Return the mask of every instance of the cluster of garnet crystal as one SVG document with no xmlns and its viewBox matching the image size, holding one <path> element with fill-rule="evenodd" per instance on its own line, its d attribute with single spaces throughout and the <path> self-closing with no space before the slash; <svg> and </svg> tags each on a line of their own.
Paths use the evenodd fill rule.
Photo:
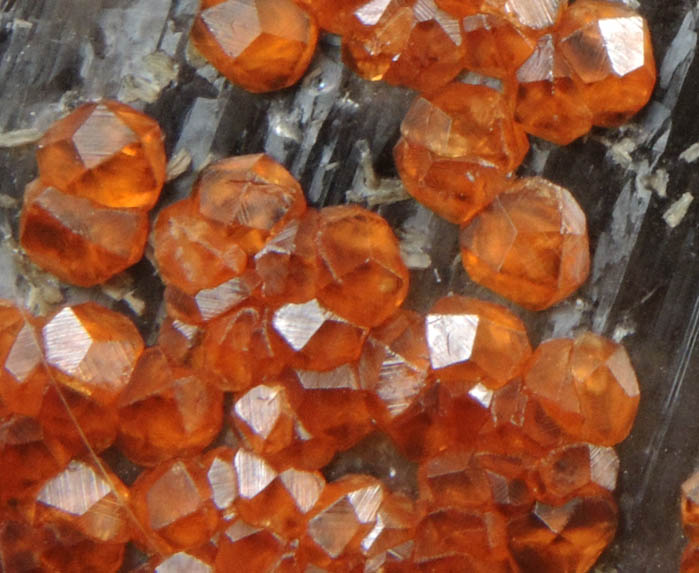
<svg viewBox="0 0 699 573">
<path fill-rule="evenodd" d="M 681 491 L 681 516 L 685 534 L 688 540 L 682 559 L 680 570 L 681 573 L 699 573 L 699 472 L 696 472 L 682 484 Z"/>
<path fill-rule="evenodd" d="M 656 71 L 647 23 L 640 15 L 620 3 L 597 0 L 578 0 L 570 5 L 564 0 L 327 0 L 210 0 L 204 0 L 192 31 L 193 43 L 230 80 L 252 91 L 268 91 L 293 84 L 302 75 L 311 58 L 317 36 L 317 26 L 342 36 L 343 61 L 364 78 L 410 87 L 420 91 L 401 126 L 401 137 L 394 151 L 397 170 L 409 194 L 447 220 L 462 225 L 462 261 L 472 279 L 529 309 L 546 309 L 574 292 L 586 279 L 589 263 L 585 215 L 567 191 L 541 178 L 516 180 L 512 176 L 529 150 L 527 133 L 564 145 L 587 133 L 594 126 L 616 126 L 628 119 L 647 103 L 655 83 Z M 466 70 L 498 79 L 500 89 L 472 84 L 459 75 Z M 481 77 L 475 83 L 489 83 Z"/>
<path fill-rule="evenodd" d="M 640 390 L 624 348 L 593 333 L 543 342 L 533 353 L 523 323 L 504 306 L 459 296 L 442 297 L 425 316 L 401 307 L 410 282 L 395 236 L 384 218 L 355 205 L 308 209 L 300 186 L 282 166 L 263 154 L 220 160 L 203 169 L 190 197 L 163 208 L 153 230 L 154 259 L 165 284 L 166 315 L 156 343 L 148 348 L 129 318 L 93 303 L 71 304 L 42 319 L 10 303 L 0 304 L 0 468 L 0 562 L 7 571 L 118 571 L 129 541 L 149 556 L 138 571 L 229 571 L 242 566 L 247 572 L 586 571 L 614 536 L 618 511 L 613 496 L 619 461 L 612 446 L 627 437 L 636 413 Z M 371 475 L 349 474 L 329 482 L 321 472 L 333 458 L 375 431 L 386 433 L 416 469 L 418 486 L 413 495 L 392 489 Z M 130 193 L 106 191 L 112 156 L 87 166 L 82 179 L 64 192 L 40 183 L 67 200 L 91 201 L 91 212 L 100 212 L 99 196 L 117 219 L 153 203 L 137 185 Z M 109 466 L 116 451 L 144 469 L 127 487 Z M 112 134 L 112 108 L 105 104 L 82 109 L 87 119 L 107 117 Z M 23 225 L 24 240 L 47 241 L 30 219 Z M 147 148 L 131 149 L 126 141 L 116 157 L 148 157 Z M 97 231 L 82 232 L 79 240 L 92 248 Z M 105 157 L 114 148 L 96 137 L 93 143 Z M 51 235 L 67 250 L 61 231 Z M 83 265 L 88 272 L 95 259 L 86 257 Z M 545 194 L 567 201 L 553 188 Z"/>
</svg>

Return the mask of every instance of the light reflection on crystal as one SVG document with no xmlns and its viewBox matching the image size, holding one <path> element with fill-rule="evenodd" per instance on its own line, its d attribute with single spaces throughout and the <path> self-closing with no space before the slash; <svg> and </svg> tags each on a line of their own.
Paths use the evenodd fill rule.
<svg viewBox="0 0 699 573">
<path fill-rule="evenodd" d="M 376 519 L 376 514 L 380 506 L 383 499 L 383 489 L 380 484 L 353 491 L 347 496 L 353 506 L 358 519 L 362 523 L 368 523 Z"/>
<path fill-rule="evenodd" d="M 111 492 L 111 487 L 106 481 L 96 474 L 93 468 L 83 462 L 74 461 L 62 472 L 43 486 L 37 497 L 38 501 L 74 515 L 83 515 L 99 501 Z"/>
<path fill-rule="evenodd" d="M 317 299 L 301 304 L 286 304 L 275 312 L 272 323 L 275 329 L 289 344 L 296 351 L 302 350 L 320 328 L 327 319 L 328 312 L 320 306 Z"/>
<path fill-rule="evenodd" d="M 229 508 L 237 494 L 237 480 L 233 465 L 218 457 L 213 460 L 207 474 L 207 479 L 211 488 L 215 505 L 221 510 Z"/>
<path fill-rule="evenodd" d="M 196 512 L 201 502 L 200 496 L 196 485 L 184 463 L 178 461 L 169 468 L 149 489 L 146 496 L 150 526 L 155 530 L 163 528 L 190 514 Z"/>
<path fill-rule="evenodd" d="M 234 462 L 237 474 L 239 494 L 241 497 L 249 499 L 254 497 L 268 486 L 277 476 L 277 472 L 262 458 L 250 452 L 241 449 L 236 453 Z"/>
<path fill-rule="evenodd" d="M 590 474 L 591 480 L 607 490 L 612 491 L 616 488 L 618 474 L 620 462 L 618 457 L 614 448 L 600 446 L 588 445 L 589 449 L 590 462 Z"/>
<path fill-rule="evenodd" d="M 337 501 L 310 520 L 308 527 L 308 532 L 312 539 L 331 557 L 336 558 L 342 553 L 347 545 L 358 531 L 360 526 L 353 506 L 345 496 Z"/>
<path fill-rule="evenodd" d="M 347 364 L 343 364 L 335 369 L 323 372 L 298 370 L 296 372 L 303 387 L 308 390 L 337 389 L 359 389 L 359 383 L 356 370 L 351 366 Z"/>
<path fill-rule="evenodd" d="M 184 552 L 180 552 L 169 557 L 160 563 L 155 569 L 155 573 L 212 573 L 214 569 L 209 565 L 194 557 Z"/>
<path fill-rule="evenodd" d="M 564 531 L 580 504 L 580 499 L 576 498 L 561 506 L 552 506 L 537 502 L 535 506 L 534 513 L 552 532 L 560 534 Z"/>
<path fill-rule="evenodd" d="M 600 32 L 612 70 L 618 76 L 622 77 L 642 67 L 645 61 L 644 44 L 644 22 L 642 16 L 632 16 L 634 17 L 602 19 L 598 22 Z"/>
<path fill-rule="evenodd" d="M 89 169 L 93 168 L 121 151 L 125 147 L 138 142 L 138 137 L 127 125 L 108 108 L 102 104 L 98 104 L 90 115 L 76 131 L 71 139 L 84 165 Z"/>
<path fill-rule="evenodd" d="M 458 314 L 429 314 L 426 319 L 428 345 L 430 353 L 430 361 L 433 368 L 438 369 L 467 361 L 471 358 L 479 322 L 479 315 Z"/>
<path fill-rule="evenodd" d="M 262 384 L 253 388 L 236 401 L 234 408 L 239 417 L 249 425 L 252 429 L 264 439 L 268 438 L 275 426 L 281 414 L 283 403 L 283 396 L 280 388 L 275 388 Z"/>
<path fill-rule="evenodd" d="M 279 477 L 294 501 L 299 510 L 303 513 L 308 513 L 315 505 L 323 490 L 325 483 L 322 477 L 311 472 L 301 471 L 291 468 L 281 473 Z"/>
<path fill-rule="evenodd" d="M 24 382 L 32 372 L 42 361 L 41 352 L 36 338 L 36 334 L 30 324 L 25 323 L 16 338 L 5 361 L 5 369 L 14 377 L 17 382 Z"/>
</svg>

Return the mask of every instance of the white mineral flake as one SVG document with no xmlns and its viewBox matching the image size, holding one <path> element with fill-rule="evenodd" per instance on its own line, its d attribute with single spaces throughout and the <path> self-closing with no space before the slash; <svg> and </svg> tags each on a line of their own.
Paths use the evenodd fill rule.
<svg viewBox="0 0 699 573">
<path fill-rule="evenodd" d="M 685 192 L 682 196 L 670 205 L 663 215 L 663 219 L 670 228 L 675 228 L 681 223 L 688 211 L 694 199 L 694 198 L 691 192 Z"/>
</svg>

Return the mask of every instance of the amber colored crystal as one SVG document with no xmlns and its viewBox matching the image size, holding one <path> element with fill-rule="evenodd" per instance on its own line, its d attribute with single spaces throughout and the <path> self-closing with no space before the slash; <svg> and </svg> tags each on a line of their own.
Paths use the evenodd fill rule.
<svg viewBox="0 0 699 573">
<path fill-rule="evenodd" d="M 200 573 L 214 573 L 215 569 L 214 565 L 217 549 L 211 542 L 201 547 L 178 552 L 168 556 L 154 559 L 148 564 L 148 571 L 153 571 L 153 573 L 179 573 L 183 572 Z"/>
<path fill-rule="evenodd" d="M 161 211 L 154 225 L 153 238 L 155 259 L 160 273 L 164 281 L 191 295 L 196 295 L 200 290 L 213 288 L 241 274 L 247 265 L 247 255 L 233 239 L 229 230 L 221 223 L 202 217 L 194 201 L 189 198 L 174 203 Z"/>
<path fill-rule="evenodd" d="M 275 567 L 280 561 L 284 553 L 285 545 L 284 541 L 266 529 L 253 527 L 242 519 L 238 518 L 222 532 L 218 539 L 219 547 L 215 563 L 217 571 L 222 572 L 227 571 L 239 564 L 245 564 L 245 570 L 253 572 L 268 572 L 272 573 L 276 571 Z"/>
<path fill-rule="evenodd" d="M 156 548 L 167 554 L 179 550 L 200 546 L 210 539 L 219 524 L 219 515 L 211 497 L 211 492 L 205 471 L 196 459 L 184 460 L 175 459 L 161 464 L 154 468 L 143 472 L 131 487 L 131 506 L 136 517 L 143 529 L 137 532 L 134 540 L 146 548 Z"/>
<path fill-rule="evenodd" d="M 37 507 L 34 523 L 39 524 L 69 526 L 87 538 L 104 543 L 124 543 L 130 539 L 132 525 L 127 511 L 128 491 L 118 478 L 101 465 L 97 466 L 85 461 L 78 460 L 72 462 L 62 471 L 44 483 L 36 495 Z"/>
<path fill-rule="evenodd" d="M 238 494 L 238 482 L 237 473 L 234 463 L 237 450 L 223 445 L 206 452 L 199 461 L 201 467 L 206 477 L 206 481 L 209 489 L 209 495 L 219 515 L 220 521 L 219 527 L 224 527 L 238 514 L 234 504 Z"/>
<path fill-rule="evenodd" d="M 0 466 L 3 470 L 0 474 L 0 513 L 9 501 L 25 499 L 46 479 L 56 474 L 68 463 L 73 452 L 65 447 L 52 435 L 46 432 L 39 421 L 32 417 L 16 415 L 10 415 L 0 418 Z"/>
<path fill-rule="evenodd" d="M 47 364 L 52 375 L 57 381 L 101 405 L 108 405 L 114 402 L 128 382 L 135 365 L 144 348 L 141 336 L 131 321 L 123 315 L 91 302 L 62 308 L 48 320 L 42 330 L 42 342 Z"/>
<path fill-rule="evenodd" d="M 62 525 L 34 526 L 22 521 L 6 521 L 0 524 L 0 561 L 3 565 L 3 570 L 21 573 L 37 571 L 56 573 L 86 571 L 98 571 L 108 573 L 117 573 L 121 568 L 125 547 L 125 543 L 109 543 L 97 542 L 85 537 L 71 527 Z"/>
<path fill-rule="evenodd" d="M 81 286 L 92 286 L 103 282 L 137 262 L 142 257 L 148 233 L 148 219 L 146 213 L 131 209 L 121 209 L 102 206 L 85 197 L 73 196 L 36 179 L 26 187 L 20 221 L 20 243 L 27 254 L 36 264 L 67 282 Z"/>
<path fill-rule="evenodd" d="M 117 444 L 125 455 L 140 465 L 151 466 L 167 458 L 197 454 L 212 441 L 220 429 L 223 416 L 223 396 L 214 379 L 205 372 L 171 364 L 160 347 L 153 347 L 142 353 L 129 382 L 119 397 L 119 432 Z"/>
<path fill-rule="evenodd" d="M 268 304 L 301 303 L 311 300 L 316 294 L 320 264 L 314 240 L 317 234 L 319 216 L 317 211 L 308 209 L 300 219 L 288 222 L 274 237 L 270 238 L 262 249 L 255 255 L 254 262 L 255 270 L 261 281 L 260 291 L 263 298 Z"/>
<path fill-rule="evenodd" d="M 699 542 L 699 472 L 694 474 L 683 483 L 681 489 L 681 513 L 684 530 L 688 538 L 694 542 Z"/>
<path fill-rule="evenodd" d="M 252 92 L 267 92 L 290 86 L 297 82 L 306 70 L 315 50 L 318 32 L 316 22 L 291 0 L 203 0 L 192 29 L 191 38 L 195 46 L 209 62 L 231 81 Z"/>
<path fill-rule="evenodd" d="M 320 28 L 334 34 L 344 35 L 347 30 L 348 24 L 354 9 L 362 3 L 362 0 L 296 0 L 298 4 L 314 17 Z"/>
<path fill-rule="evenodd" d="M 432 369 L 440 379 L 458 380 L 474 385 L 481 380 L 486 386 L 494 388 L 502 386 L 522 372 L 525 360 L 530 356 L 531 350 L 525 328 L 521 320 L 503 306 L 471 298 L 458 296 L 448 296 L 436 301 L 425 319 L 427 341 Z"/>
<path fill-rule="evenodd" d="M 376 420 L 387 422 L 404 413 L 417 399 L 427 385 L 427 377 L 429 366 L 429 352 L 425 336 L 424 319 L 417 313 L 406 310 L 400 310 L 383 324 L 371 331 L 365 343 L 359 363 L 359 380 L 361 388 L 367 392 L 368 403 Z"/>
<path fill-rule="evenodd" d="M 587 277 L 589 270 L 589 247 L 585 214 L 568 190 L 539 177 L 523 178 L 499 196 L 467 225 L 463 227 L 460 238 L 462 261 L 472 280 L 487 287 L 528 309 L 542 310 L 562 300 L 578 289 Z"/>
<path fill-rule="evenodd" d="M 641 15 L 622 4 L 600 0 L 582 0 L 573 3 L 565 13 L 558 27 L 559 48 L 577 78 L 582 91 L 584 101 L 593 114 L 592 123 L 601 126 L 617 126 L 625 122 L 647 103 L 652 93 L 656 79 L 656 70 L 648 24 Z"/>
<path fill-rule="evenodd" d="M 499 14 L 505 16 L 518 27 L 528 28 L 534 31 L 544 31 L 555 26 L 560 20 L 568 5 L 568 0 L 484 0 L 482 8 L 486 12 Z"/>
<path fill-rule="evenodd" d="M 627 352 L 622 346 L 600 336 L 587 332 L 574 339 L 554 339 L 542 343 L 534 353 L 524 377 L 525 384 L 549 415 L 571 435 L 581 440 L 600 445 L 613 445 L 623 440 L 629 433 L 635 417 L 639 401 L 639 389 L 637 380 Z"/>
<path fill-rule="evenodd" d="M 584 100 L 583 95 L 573 78 L 573 74 L 567 62 L 562 56 L 552 35 L 544 35 L 539 38 L 536 48 L 529 58 L 518 67 L 517 72 L 518 88 L 515 115 L 517 120 L 528 133 L 561 145 L 566 145 L 591 130 L 593 117 Z"/>
<path fill-rule="evenodd" d="M 330 310 L 348 321 L 360 326 L 372 327 L 381 323 L 396 311 L 408 293 L 409 273 L 401 258 L 398 241 L 388 223 L 381 216 L 356 206 L 337 206 L 321 209 L 318 233 L 315 240 L 321 262 L 321 271 L 317 299 Z"/>
<path fill-rule="evenodd" d="M 304 196 L 299 184 L 283 166 L 264 154 L 257 154 L 233 157 L 217 161 L 204 169 L 193 190 L 193 199 L 203 217 L 224 224 L 229 233 L 231 241 L 242 247 L 245 252 L 253 254 L 260 250 L 269 235 L 274 235 L 288 222 L 301 216 L 306 207 Z"/>
<path fill-rule="evenodd" d="M 386 494 L 383 486 L 379 480 L 365 475 L 348 475 L 327 485 L 316 504 L 316 508 L 312 511 L 305 534 L 301 539 L 298 552 L 302 563 L 308 563 L 324 569 L 334 565 L 333 571 L 340 570 L 351 571 L 362 562 L 361 547 L 363 541 L 375 526 L 379 510 Z"/>
<path fill-rule="evenodd" d="M 278 336 L 271 341 L 282 341 L 278 351 L 282 355 L 289 355 L 288 362 L 292 367 L 314 370 L 327 370 L 358 359 L 368 331 L 343 319 L 320 304 L 316 298 L 300 304 L 290 303 L 280 307 L 273 313 L 272 324 Z"/>
<path fill-rule="evenodd" d="M 185 322 L 167 317 L 163 322 L 158 333 L 157 344 L 170 361 L 177 363 L 188 363 L 191 357 L 193 351 L 201 341 L 202 331 L 198 326 L 186 323 Z"/>
<path fill-rule="evenodd" d="M 564 446 L 552 451 L 538 462 L 536 469 L 536 479 L 540 482 L 537 491 L 537 499 L 551 503 L 563 503 L 575 496 L 593 493 L 600 488 L 610 491 L 615 490 L 619 466 L 619 459 L 613 448 L 579 443 Z"/>
<path fill-rule="evenodd" d="M 379 2 L 375 0 L 365 0 L 353 7 L 352 16 L 345 25 L 345 32 L 342 45 L 344 62 L 363 77 L 372 80 L 383 80 L 391 84 L 402 85 L 424 92 L 433 91 L 448 83 L 462 70 L 464 46 L 457 19 L 438 7 L 433 0 L 391 0 Z"/>
<path fill-rule="evenodd" d="M 231 312 L 213 320 L 209 324 L 202 343 L 200 359 L 204 366 L 221 377 L 220 383 L 223 390 L 230 391 L 240 391 L 269 376 L 273 376 L 281 372 L 289 360 L 290 350 L 278 339 L 278 335 L 272 326 L 269 308 L 253 305 L 245 305 L 237 308 Z"/>
<path fill-rule="evenodd" d="M 528 515 L 513 519 L 508 526 L 511 550 L 519 566 L 525 571 L 534 571 L 544 573 L 558 573 L 562 571 L 581 572 L 588 571 L 614 536 L 617 524 L 617 505 L 609 495 L 575 498 L 563 505 L 547 505 L 539 502 Z"/>
<path fill-rule="evenodd" d="M 253 526 L 263 527 L 287 540 L 295 539 L 303 534 L 308 524 L 308 517 L 314 508 L 326 486 L 325 480 L 320 473 L 300 470 L 291 467 L 278 472 L 262 458 L 242 449 L 237 452 L 234 463 L 237 473 L 239 493 L 236 504 L 240 517 Z"/>
<path fill-rule="evenodd" d="M 39 411 L 46 386 L 49 381 L 44 364 L 37 328 L 41 326 L 37 321 L 8 301 L 0 301 L 0 357 L 3 367 L 0 371 L 0 402 L 9 413 L 31 416 L 35 416 Z"/>
<path fill-rule="evenodd" d="M 525 30 L 512 24 L 506 17 L 492 13 L 475 13 L 461 19 L 462 33 L 465 47 L 463 60 L 465 68 L 489 76 L 505 78 L 511 74 L 532 54 L 535 44 L 534 36 Z"/>
<path fill-rule="evenodd" d="M 41 180 L 49 187 L 53 187 L 67 194 L 83 197 L 106 207 L 148 210 L 155 205 L 165 180 L 166 161 L 162 133 L 156 121 L 138 111 L 118 102 L 106 100 L 101 102 L 83 105 L 68 116 L 53 124 L 39 141 L 37 152 L 37 159 Z"/>
<path fill-rule="evenodd" d="M 503 190 L 506 181 L 505 175 L 518 167 L 529 149 L 526 133 L 514 121 L 511 105 L 501 93 L 489 87 L 455 82 L 447 86 L 429 100 L 421 97 L 414 101 L 401 125 L 401 137 L 394 151 L 397 170 L 408 192 L 418 200 L 451 222 L 461 223 L 469 220 Z"/>
</svg>

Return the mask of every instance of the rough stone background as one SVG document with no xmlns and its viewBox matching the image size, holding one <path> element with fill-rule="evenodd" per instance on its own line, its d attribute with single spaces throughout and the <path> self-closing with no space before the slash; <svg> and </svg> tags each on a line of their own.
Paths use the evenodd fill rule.
<svg viewBox="0 0 699 573">
<path fill-rule="evenodd" d="M 269 95 L 250 95 L 228 84 L 189 50 L 187 36 L 198 0 L 0 0 L 0 275 L 0 294 L 45 313 L 61 302 L 94 299 L 130 313 L 147 337 L 152 337 L 160 311 L 162 287 L 147 259 L 103 289 L 70 289 L 35 268 L 15 249 L 16 221 L 23 188 L 36 174 L 32 143 L 49 124 L 83 101 L 107 96 L 127 101 L 158 119 L 166 132 L 168 151 L 188 169 L 165 188 L 162 205 L 187 194 L 198 169 L 216 157 L 265 151 L 284 164 L 301 180 L 310 203 L 318 206 L 352 201 L 369 203 L 389 219 L 403 242 L 404 253 L 415 273 L 408 304 L 421 311 L 448 291 L 498 299 L 469 281 L 457 258 L 457 230 L 403 197 L 391 156 L 402 116 L 414 95 L 407 91 L 360 80 L 341 65 L 337 38 L 325 37 L 309 72 L 298 87 Z M 578 295 L 548 312 L 536 314 L 514 309 L 529 326 L 533 342 L 587 328 L 624 341 L 636 366 L 643 393 L 639 415 L 631 437 L 619 447 L 622 464 L 620 483 L 621 526 L 617 539 L 598 564 L 598 571 L 676 571 L 683 542 L 679 520 L 679 486 L 699 462 L 699 253 L 697 193 L 699 142 L 699 62 L 695 62 L 699 5 L 689 0 L 645 0 L 633 3 L 650 21 L 660 78 L 651 104 L 632 123 L 617 130 L 598 130 L 564 149 L 536 140 L 520 174 L 541 174 L 571 189 L 587 212 L 594 256 L 591 278 Z M 332 471 L 361 467 L 367 456 L 360 450 L 337 462 Z M 372 440 L 365 448 L 390 456 L 381 440 Z M 115 461 L 124 476 L 135 470 Z"/>
</svg>

